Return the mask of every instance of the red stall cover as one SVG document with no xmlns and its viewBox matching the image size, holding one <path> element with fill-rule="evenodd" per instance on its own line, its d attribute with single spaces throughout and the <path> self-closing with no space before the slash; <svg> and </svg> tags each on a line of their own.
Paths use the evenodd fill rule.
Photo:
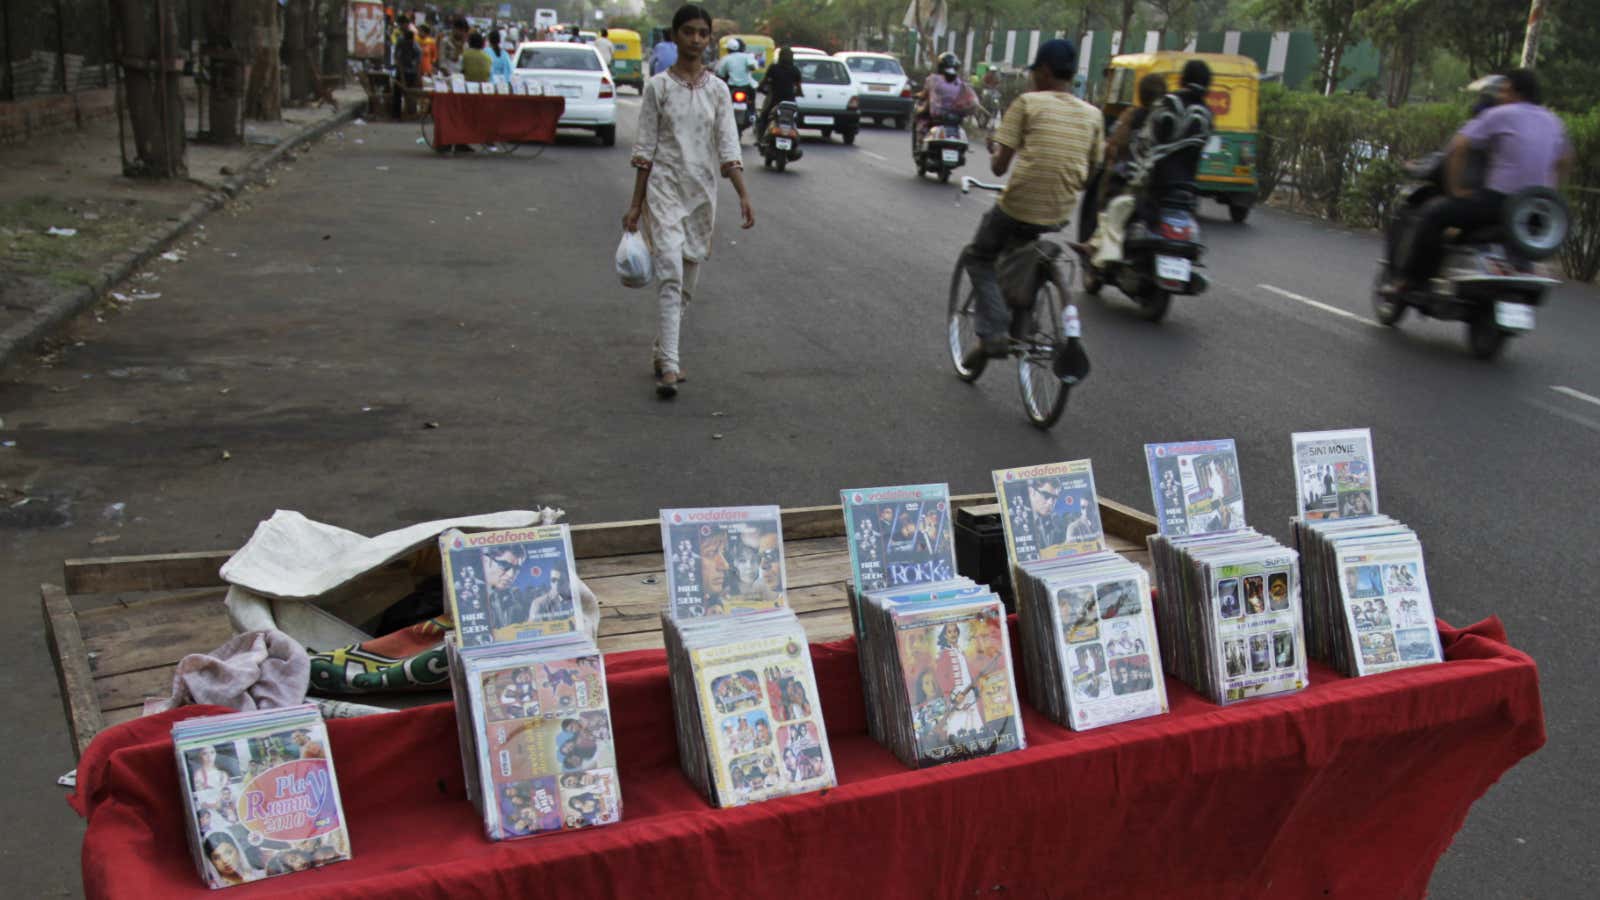
<svg viewBox="0 0 1600 900">
<path fill-rule="evenodd" d="M 355 858 L 322 869 L 229 888 L 228 897 L 306 896 L 355 898 L 541 896 L 747 898 L 773 896 L 934 898 L 1005 892 L 1024 897 L 1424 897 L 1433 868 L 1477 798 L 1510 767 L 1545 743 L 1536 665 L 1508 644 L 1497 618 L 1466 629 L 1442 627 L 1447 663 L 1353 680 L 1313 663 L 1310 688 L 1295 695 L 1218 708 L 1170 679 L 1171 714 L 1076 734 L 1025 710 L 1028 750 L 912 772 L 868 737 L 853 640 L 811 647 L 841 786 L 829 791 L 724 810 L 711 808 L 678 771 L 669 690 L 661 650 L 616 654 L 607 663 L 624 807 L 620 824 L 497 844 L 489 842 L 465 793 L 451 704 L 328 723 Z M 81 761 L 73 806 L 89 820 L 81 856 L 88 897 L 206 896 L 187 849 L 170 729 L 176 719 L 221 711 L 190 707 L 112 727 L 95 739 Z"/>
<path fill-rule="evenodd" d="M 554 143 L 558 121 L 565 110 L 565 99 L 553 96 L 521 96 L 517 95 L 434 93 L 430 98 L 435 130 L 434 145 L 481 144 L 495 142 Z"/>
</svg>

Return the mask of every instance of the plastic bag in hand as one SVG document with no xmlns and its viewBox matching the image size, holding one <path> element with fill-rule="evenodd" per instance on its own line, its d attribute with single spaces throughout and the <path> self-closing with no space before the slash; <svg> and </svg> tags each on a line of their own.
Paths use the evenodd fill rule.
<svg viewBox="0 0 1600 900">
<path fill-rule="evenodd" d="M 632 288 L 646 287 L 653 279 L 653 267 L 648 246 L 640 233 L 636 231 L 625 231 L 618 246 L 615 257 L 617 273 L 623 285 Z"/>
</svg>

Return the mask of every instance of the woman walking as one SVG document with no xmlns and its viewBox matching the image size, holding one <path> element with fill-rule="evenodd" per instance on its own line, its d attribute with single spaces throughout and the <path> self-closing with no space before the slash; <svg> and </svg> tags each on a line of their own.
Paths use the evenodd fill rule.
<svg viewBox="0 0 1600 900">
<path fill-rule="evenodd" d="M 642 229 L 651 248 L 658 281 L 658 327 L 653 353 L 658 396 L 675 397 L 684 378 L 678 351 L 682 316 L 693 295 L 701 264 L 710 256 L 719 175 L 731 180 L 739 196 L 743 228 L 753 227 L 754 216 L 743 178 L 740 148 L 728 87 L 703 67 L 704 52 L 712 38 L 712 16 L 702 7 L 691 4 L 680 7 L 673 18 L 670 36 L 678 50 L 676 63 L 646 82 L 632 162 L 636 171 L 634 193 L 623 223 L 627 232 Z"/>
</svg>

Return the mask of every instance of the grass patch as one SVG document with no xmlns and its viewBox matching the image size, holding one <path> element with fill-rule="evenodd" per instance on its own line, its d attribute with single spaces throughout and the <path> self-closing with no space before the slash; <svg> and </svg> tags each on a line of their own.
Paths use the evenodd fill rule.
<svg viewBox="0 0 1600 900">
<path fill-rule="evenodd" d="M 90 284 L 106 261 L 130 248 L 145 227 L 138 215 L 138 208 L 117 204 L 93 203 L 72 198 L 37 195 L 0 205 L 0 270 L 21 275 L 43 278 L 64 286 Z M 52 227 L 76 229 L 77 233 L 69 238 L 46 233 Z"/>
</svg>

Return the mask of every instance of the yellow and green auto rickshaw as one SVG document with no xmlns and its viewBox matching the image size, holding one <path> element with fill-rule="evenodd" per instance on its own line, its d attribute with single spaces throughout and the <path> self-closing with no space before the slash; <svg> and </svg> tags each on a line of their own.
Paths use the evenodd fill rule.
<svg viewBox="0 0 1600 900">
<path fill-rule="evenodd" d="M 1259 76 L 1255 62 L 1250 57 L 1226 54 L 1164 51 L 1115 56 L 1108 67 L 1103 108 L 1109 124 L 1135 101 L 1137 83 L 1145 74 L 1158 73 L 1166 79 L 1169 91 L 1180 90 L 1180 73 L 1187 60 L 1202 59 L 1212 70 L 1212 81 L 1207 101 L 1214 118 L 1214 132 L 1203 153 L 1197 177 L 1199 193 L 1227 205 L 1233 222 L 1244 223 L 1257 196 L 1256 176 Z"/>
<path fill-rule="evenodd" d="M 641 36 L 635 31 L 626 29 L 612 28 L 608 30 L 607 37 L 613 43 L 612 75 L 618 85 L 630 85 L 642 93 L 645 77 Z"/>
<path fill-rule="evenodd" d="M 737 34 L 725 36 L 718 41 L 718 51 L 717 56 L 719 60 L 729 54 L 729 42 L 736 37 L 743 43 L 744 51 L 752 55 L 756 62 L 752 75 L 758 82 L 763 77 L 768 66 L 776 60 L 776 43 L 771 37 L 764 35 Z"/>
</svg>

